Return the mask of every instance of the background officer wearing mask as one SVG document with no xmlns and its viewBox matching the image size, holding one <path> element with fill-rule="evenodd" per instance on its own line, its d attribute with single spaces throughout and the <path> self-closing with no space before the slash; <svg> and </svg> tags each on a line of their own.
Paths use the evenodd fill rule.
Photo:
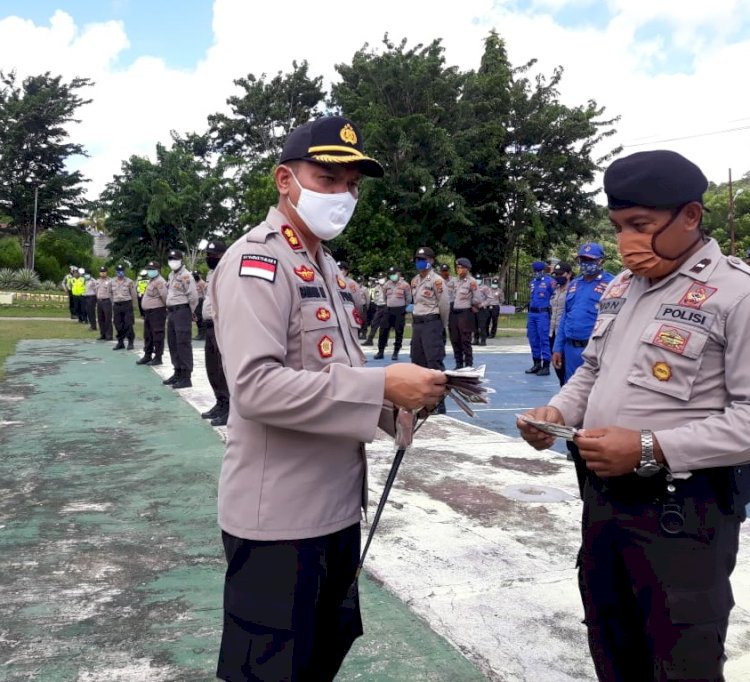
<svg viewBox="0 0 750 682">
<path fill-rule="evenodd" d="M 144 354 L 135 364 L 157 366 L 162 365 L 162 356 L 164 347 L 165 329 L 167 314 L 166 306 L 168 294 L 166 282 L 160 273 L 160 264 L 152 260 L 147 264 L 145 272 L 148 279 L 148 285 L 145 290 L 141 302 L 144 318 Z"/>
<path fill-rule="evenodd" d="M 124 265 L 118 264 L 116 268 L 116 277 L 110 284 L 112 294 L 114 326 L 117 334 L 117 343 L 112 350 L 125 349 L 124 339 L 128 340 L 127 350 L 132 350 L 134 346 L 134 305 L 137 305 L 137 296 L 134 283 L 130 278 L 126 277 Z"/>
<path fill-rule="evenodd" d="M 613 162 L 604 174 L 604 187 L 625 270 L 612 281 L 600 303 L 599 315 L 581 367 L 548 406 L 530 412 L 537 419 L 584 428 L 575 439 L 589 470 L 585 488 L 579 578 L 592 655 L 599 680 L 723 680 L 724 646 L 733 598 L 729 579 L 736 562 L 740 521 L 745 515 L 744 488 L 734 466 L 750 460 L 750 368 L 746 351 L 750 330 L 750 268 L 738 258 L 723 256 L 716 241 L 702 234 L 703 195 L 709 183 L 696 165 L 670 150 L 636 153 Z M 538 450 L 550 446 L 553 439 L 519 420 L 522 436 Z"/>
<path fill-rule="evenodd" d="M 555 333 L 553 352 L 553 364 L 556 370 L 564 367 L 564 382 L 568 381 L 582 363 L 582 354 L 587 344 L 597 318 L 600 300 L 613 276 L 602 269 L 604 249 L 598 243 L 586 243 L 578 249 L 579 276 L 573 279 L 567 289 L 564 306 Z"/>
<path fill-rule="evenodd" d="M 532 265 L 533 276 L 530 287 L 531 293 L 527 323 L 527 337 L 532 351 L 533 363 L 532 367 L 525 371 L 526 374 L 536 374 L 540 376 L 549 376 L 549 369 L 551 350 L 549 344 L 550 302 L 554 287 L 554 280 L 545 273 L 546 264 L 541 261 L 535 261 Z"/>
<path fill-rule="evenodd" d="M 388 280 L 385 276 L 385 273 L 380 272 L 371 290 L 370 296 L 374 306 L 374 312 L 371 319 L 370 330 L 366 340 L 362 345 L 365 346 L 372 346 L 375 335 L 379 333 L 386 316 L 386 309 L 384 288 Z"/>
<path fill-rule="evenodd" d="M 472 336 L 474 332 L 474 312 L 483 304 L 483 298 L 480 293 L 477 281 L 470 275 L 471 263 L 466 257 L 456 259 L 457 276 L 454 281 L 454 302 L 450 312 L 449 325 L 449 333 L 454 355 L 456 369 L 473 366 Z"/>
<path fill-rule="evenodd" d="M 78 268 L 72 283 L 71 291 L 72 291 L 74 311 L 79 323 L 85 323 L 87 320 L 85 300 L 84 298 L 86 287 L 84 276 L 85 272 L 85 268 Z"/>
<path fill-rule="evenodd" d="M 557 329 L 565 307 L 568 286 L 572 277 L 572 268 L 570 264 L 566 262 L 560 261 L 554 265 L 552 273 L 555 281 L 555 287 L 551 302 L 550 337 L 550 348 L 554 349 Z M 564 360 L 564 353 L 560 359 L 560 367 L 555 362 L 553 353 L 553 364 L 560 386 L 564 385 L 565 381 Z"/>
<path fill-rule="evenodd" d="M 97 321 L 100 334 L 99 340 L 112 340 L 113 336 L 113 329 L 112 324 L 113 312 L 111 279 L 109 278 L 106 266 L 101 266 L 99 272 L 99 278 L 96 284 L 97 312 Z"/>
<path fill-rule="evenodd" d="M 136 289 L 139 311 L 141 317 L 144 317 L 144 313 L 142 305 L 142 300 L 149 283 L 149 280 L 146 269 L 142 269 L 139 273 L 138 279 L 136 281 Z"/>
<path fill-rule="evenodd" d="M 394 347 L 391 360 L 397 360 L 402 345 L 406 314 L 406 306 L 412 302 L 411 288 L 401 277 L 401 270 L 396 267 L 391 267 L 388 272 L 388 281 L 383 287 L 386 309 L 384 317 L 381 323 L 378 341 L 378 351 L 373 359 L 382 359 L 391 328 L 395 330 Z"/>
<path fill-rule="evenodd" d="M 205 345 L 204 349 L 206 373 L 215 397 L 215 405 L 207 411 L 201 414 L 202 418 L 211 419 L 211 426 L 226 426 L 228 418 L 230 397 L 223 368 L 221 354 L 216 339 L 213 316 L 213 310 L 209 285 L 215 270 L 227 249 L 225 242 L 214 239 L 206 245 L 206 260 L 209 270 L 206 280 L 206 289 L 203 307 L 203 322 L 205 333 Z"/>
<path fill-rule="evenodd" d="M 280 200 L 265 220 L 229 247 L 212 279 L 210 289 L 216 333 L 231 394 L 227 449 L 222 465 L 219 490 L 219 518 L 228 566 L 225 580 L 224 627 L 217 675 L 224 680 L 300 680 L 331 681 L 354 640 L 362 633 L 358 597 L 347 597 L 359 560 L 361 507 L 366 502 L 364 443 L 374 440 L 378 424 L 393 428 L 393 410 L 383 399 L 409 409 L 437 404 L 445 394 L 445 374 L 406 363 L 368 368 L 358 342 L 353 303 L 345 295 L 346 284 L 324 243 L 342 233 L 356 207 L 360 175 L 383 176 L 383 167 L 363 154 L 360 132 L 348 119 L 331 115 L 306 123 L 289 133 L 274 177 Z"/>
<path fill-rule="evenodd" d="M 364 288 L 357 283 L 354 279 L 349 276 L 350 270 L 348 262 L 344 261 L 339 261 L 337 265 L 347 285 L 347 290 L 351 296 L 358 314 L 360 327 L 358 331 L 358 338 L 363 339 L 367 337 L 363 335 L 365 324 L 366 307 L 368 302 L 368 295 Z"/>
<path fill-rule="evenodd" d="M 83 297 L 86 315 L 86 318 L 89 324 L 89 329 L 93 331 L 97 331 L 96 306 L 96 291 L 97 283 L 95 279 L 93 279 L 89 273 L 84 273 L 85 289 Z"/>
<path fill-rule="evenodd" d="M 491 281 L 488 301 L 486 305 L 488 311 L 487 332 L 487 337 L 492 338 L 496 338 L 499 313 L 499 308 L 502 302 L 503 294 L 499 285 L 499 279 L 493 278 Z"/>
<path fill-rule="evenodd" d="M 171 250 L 168 255 L 168 265 L 171 271 L 168 278 L 167 315 L 167 340 L 174 372 L 172 376 L 162 382 L 176 389 L 192 387 L 191 377 L 193 366 L 192 341 L 192 317 L 198 303 L 198 295 L 195 281 L 192 275 L 183 265 L 183 253 L 178 250 Z"/>
</svg>

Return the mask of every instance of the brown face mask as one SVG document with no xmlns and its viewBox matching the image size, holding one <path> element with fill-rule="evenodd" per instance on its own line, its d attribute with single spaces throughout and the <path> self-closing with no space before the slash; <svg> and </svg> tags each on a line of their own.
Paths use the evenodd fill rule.
<svg viewBox="0 0 750 682">
<path fill-rule="evenodd" d="M 660 279 L 670 274 L 678 268 L 684 255 L 690 251 L 701 238 L 701 233 L 697 232 L 696 238 L 689 246 L 673 257 L 667 257 L 658 253 L 655 244 L 657 237 L 671 226 L 679 214 L 678 210 L 669 221 L 652 234 L 634 232 L 617 234 L 618 248 L 624 263 L 635 275 L 646 277 L 650 279 Z"/>
</svg>

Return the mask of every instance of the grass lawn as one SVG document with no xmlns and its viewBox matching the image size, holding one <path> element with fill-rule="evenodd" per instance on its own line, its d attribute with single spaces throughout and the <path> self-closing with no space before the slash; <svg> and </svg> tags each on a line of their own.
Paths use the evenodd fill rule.
<svg viewBox="0 0 750 682">
<path fill-rule="evenodd" d="M 50 317 L 69 318 L 69 311 L 67 307 L 53 306 L 25 305 L 14 304 L 0 306 L 0 319 L 11 317 Z"/>
</svg>

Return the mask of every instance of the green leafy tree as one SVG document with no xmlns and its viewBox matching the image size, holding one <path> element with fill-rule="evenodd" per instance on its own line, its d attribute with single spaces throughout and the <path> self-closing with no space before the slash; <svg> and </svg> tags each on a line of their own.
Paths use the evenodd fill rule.
<svg viewBox="0 0 750 682">
<path fill-rule="evenodd" d="M 545 258 L 553 245 L 582 236 L 597 211 L 592 193 L 584 189 L 604 161 L 618 150 L 595 160 L 593 148 L 616 131 L 613 127 L 618 118 L 602 119 L 604 109 L 592 101 L 575 108 L 560 103 L 557 87 L 562 77 L 562 68 L 558 67 L 549 78 L 539 75 L 532 82 L 527 75 L 535 60 L 516 68 L 510 65 L 503 40 L 493 30 L 485 40 L 485 50 L 479 69 L 469 74 L 460 104 L 461 121 L 455 136 L 456 147 L 464 163 L 451 182 L 464 201 L 470 227 L 444 232 L 443 240 L 454 252 L 469 256 L 481 272 L 499 272 L 502 277 L 512 262 L 515 250 L 519 248 L 534 257 Z"/>
<path fill-rule="evenodd" d="M 709 211 L 704 214 L 703 221 L 703 228 L 707 233 L 718 241 L 723 253 L 731 254 L 732 244 L 729 186 L 726 182 L 718 185 L 711 183 L 708 190 L 704 196 L 704 202 Z M 750 248 L 750 172 L 734 183 L 732 189 L 734 209 L 735 254 L 744 258 Z"/>
<path fill-rule="evenodd" d="M 31 267 L 35 189 L 38 193 L 37 212 L 37 232 L 42 231 L 81 216 L 86 206 L 83 191 L 84 178 L 80 172 L 68 170 L 65 164 L 73 157 L 87 155 L 82 145 L 69 141 L 68 125 L 78 121 L 75 117 L 78 109 L 92 100 L 83 99 L 79 92 L 91 84 L 89 79 L 75 78 L 68 82 L 48 73 L 29 77 L 20 82 L 14 72 L 0 72 L 0 211 L 8 216 L 23 246 L 25 267 Z"/>
</svg>

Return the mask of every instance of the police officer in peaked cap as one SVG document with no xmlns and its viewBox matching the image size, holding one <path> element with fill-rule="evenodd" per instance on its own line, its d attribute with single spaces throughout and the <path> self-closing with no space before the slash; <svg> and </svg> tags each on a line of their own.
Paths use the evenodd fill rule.
<svg viewBox="0 0 750 682">
<path fill-rule="evenodd" d="M 359 558 L 361 509 L 366 503 L 364 444 L 374 439 L 379 424 L 392 433 L 394 426 L 393 404 L 409 409 L 434 405 L 445 395 L 445 374 L 406 363 L 367 368 L 357 337 L 357 311 L 340 270 L 324 243 L 343 233 L 355 209 L 363 176 L 382 177 L 384 169 L 364 151 L 361 131 L 352 120 L 330 115 L 307 123 L 290 132 L 273 175 L 279 201 L 263 221 L 229 246 L 209 284 L 214 327 L 231 396 L 226 453 L 222 465 L 219 488 L 219 518 L 227 563 L 224 598 L 224 625 L 217 675 L 224 680 L 333 680 L 349 648 L 362 631 L 355 577 Z"/>
<path fill-rule="evenodd" d="M 722 680 L 728 620 L 734 602 L 729 578 L 736 563 L 740 526 L 748 499 L 750 436 L 750 371 L 746 350 L 750 329 L 750 268 L 740 258 L 723 256 L 718 244 L 701 230 L 707 179 L 695 164 L 673 151 L 648 151 L 617 159 L 604 173 L 604 188 L 619 250 L 626 268 L 610 283 L 600 301 L 596 323 L 580 367 L 549 405 L 529 412 L 536 419 L 581 428 L 574 440 L 589 471 L 585 482 L 579 579 L 592 656 L 599 680 Z M 518 420 L 522 436 L 537 449 L 549 447 L 554 438 Z"/>
<path fill-rule="evenodd" d="M 182 251 L 172 249 L 168 254 L 167 261 L 170 271 L 167 283 L 167 339 L 171 360 L 174 370 L 173 375 L 162 382 L 174 389 L 188 388 L 192 386 L 191 378 L 193 367 L 192 336 L 192 319 L 199 300 L 196 284 L 192 275 L 184 265 Z"/>
</svg>

